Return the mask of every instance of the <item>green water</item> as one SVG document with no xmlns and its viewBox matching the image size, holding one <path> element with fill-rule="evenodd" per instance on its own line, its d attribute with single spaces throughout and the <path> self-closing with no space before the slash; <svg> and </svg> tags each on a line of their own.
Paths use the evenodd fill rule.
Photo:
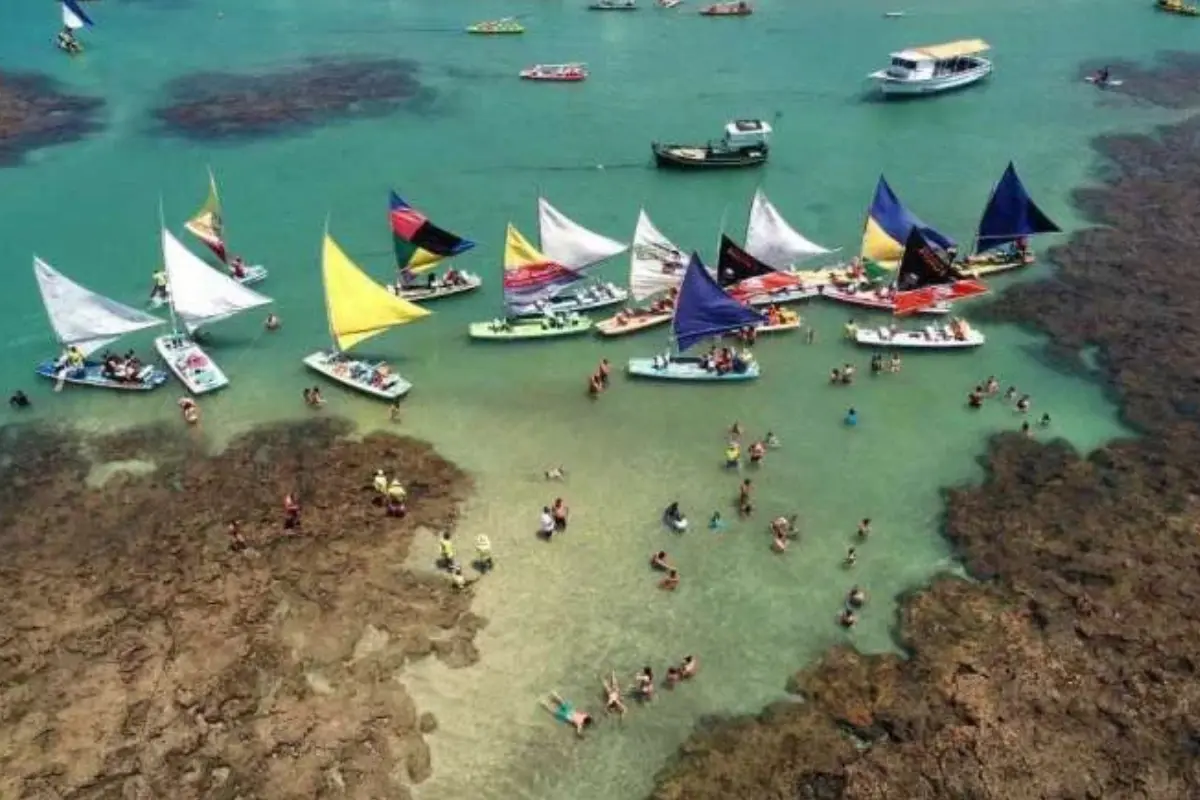
<svg viewBox="0 0 1200 800">
<path fill-rule="evenodd" d="M 156 260 L 159 198 L 171 220 L 182 220 L 203 200 L 205 164 L 219 174 L 232 247 L 273 270 L 263 290 L 276 299 L 284 330 L 263 335 L 258 313 L 217 326 L 210 351 L 234 380 L 231 390 L 204 400 L 204 433 L 215 441 L 262 421 L 305 414 L 299 390 L 318 381 L 297 360 L 326 340 L 316 259 L 325 216 L 342 245 L 380 279 L 389 276 L 385 197 L 392 186 L 440 223 L 481 243 L 461 264 L 490 280 L 479 295 L 437 305 L 432 319 L 373 340 L 365 350 L 395 360 L 415 385 L 400 429 L 429 439 L 475 474 L 480 485 L 459 537 L 491 536 L 500 567 L 479 586 L 477 608 L 492 621 L 478 639 L 483 661 L 473 669 L 450 671 L 433 662 L 414 666 L 404 678 L 443 725 L 433 738 L 435 774 L 422 797 L 634 798 L 701 714 L 750 710 L 780 696 L 786 675 L 827 646 L 847 638 L 868 651 L 889 648 L 893 595 L 954 564 L 937 532 L 940 486 L 975 480 L 985 436 L 1020 424 L 1010 409 L 964 410 L 965 393 L 989 373 L 1034 394 L 1034 411 L 1054 414 L 1053 431 L 1085 449 L 1124 432 L 1097 387 L 1041 365 L 1038 341 L 1014 329 L 988 328 L 988 345 L 976 354 L 926 354 L 906 358 L 903 372 L 836 389 L 825 382 L 831 366 L 868 357 L 837 337 L 848 310 L 815 304 L 801 311 L 821 332 L 814 346 L 793 335 L 759 343 L 764 379 L 745 387 L 654 386 L 617 379 L 596 404 L 584 397 L 585 378 L 602 355 L 616 362 L 661 348 L 657 332 L 607 343 L 586 339 L 531 346 L 470 346 L 464 326 L 496 313 L 503 228 L 509 220 L 533 237 L 538 191 L 580 222 L 612 236 L 630 236 L 640 205 L 677 244 L 712 254 L 721 224 L 740 238 L 749 198 L 760 181 L 787 219 L 819 243 L 855 249 L 865 203 L 881 170 L 915 213 L 957 237 L 968 238 L 992 182 L 1011 158 L 1045 209 L 1064 224 L 1074 223 L 1067 192 L 1090 175 L 1089 137 L 1108 128 L 1148 125 L 1166 116 L 1103 96 L 1073 78 L 1078 61 L 1187 48 L 1191 29 L 1141 2 L 909 3 L 905 20 L 881 19 L 896 4 L 762 1 L 751 20 L 702 20 L 693 1 L 674 12 L 647 7 L 637 14 L 592 14 L 578 2 L 244 2 L 217 4 L 97 3 L 86 57 L 68 61 L 48 45 L 58 18 L 50 3 L 16 5 L 0 26 L 0 67 L 47 70 L 76 90 L 106 97 L 108 129 L 91 140 L 36 152 L 24 168 L 0 170 L 0 233 L 9 287 L 0 297 L 0 386 L 29 390 L 37 416 L 101 428 L 175 416 L 176 386 L 139 399 L 35 386 L 29 367 L 53 349 L 28 265 L 33 251 L 95 289 L 132 302 L 144 296 Z M 431 99 L 391 115 L 253 143 L 200 145 L 156 134 L 148 118 L 166 79 L 194 70 L 272 68 L 327 55 L 398 56 L 417 60 Z M 975 36 L 992 42 L 998 71 L 989 85 L 930 102 L 887 105 L 861 101 L 862 78 L 898 47 Z M 646 662 L 660 672 L 687 652 L 701 657 L 701 679 L 579 743 L 535 706 L 539 694 L 555 687 L 582 704 L 594 702 L 600 672 L 616 667 L 624 680 Z M 773 161 L 763 172 L 707 176 L 661 174 L 648 167 L 650 139 L 708 139 L 732 116 L 774 119 Z M 718 536 L 698 529 L 676 540 L 656 523 L 662 506 L 677 498 L 698 522 L 716 507 L 729 512 L 737 480 L 720 469 L 723 430 L 736 418 L 756 434 L 772 428 L 785 443 L 755 475 L 760 512 Z M 523 85 L 514 73 L 530 63 L 586 60 L 594 76 L 581 86 Z M 539 507 L 561 493 L 575 509 L 571 532 L 549 545 L 533 538 Z M 793 511 L 803 515 L 805 538 L 784 557 L 770 553 L 766 520 Z M 369 425 L 386 424 L 384 408 L 327 386 L 328 410 Z M 874 598 L 857 629 L 846 636 L 832 623 L 843 594 L 856 581 Z M 466 38 L 464 24 L 519 13 L 530 31 L 522 37 Z M 667 548 L 685 577 L 678 593 L 658 592 L 645 560 L 658 548 Z M 860 516 L 873 517 L 876 533 L 849 574 L 838 566 Z M 539 473 L 558 462 L 569 467 L 566 485 L 548 486 Z M 838 424 L 849 404 L 863 415 L 854 431 Z M 623 282 L 627 265 L 618 258 L 600 273 Z"/>
</svg>

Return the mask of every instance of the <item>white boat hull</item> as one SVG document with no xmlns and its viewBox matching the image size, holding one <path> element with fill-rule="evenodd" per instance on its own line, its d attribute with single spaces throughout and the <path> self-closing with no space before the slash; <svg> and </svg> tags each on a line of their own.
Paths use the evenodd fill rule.
<svg viewBox="0 0 1200 800">
<path fill-rule="evenodd" d="M 391 288 L 394 294 L 401 298 L 414 303 L 427 302 L 470 292 L 479 289 L 482 284 L 482 279 L 474 275 L 464 275 L 464 282 L 450 285 L 441 285 L 431 289 L 426 286 L 420 286 L 402 287 L 394 284 Z"/>
<path fill-rule="evenodd" d="M 838 302 L 863 308 L 889 312 L 894 312 L 895 308 L 894 300 L 889 297 L 881 297 L 869 290 L 850 292 L 836 288 L 828 285 L 821 293 L 822 297 Z M 950 313 L 950 304 L 940 300 L 936 304 L 923 308 L 917 313 L 921 315 L 944 315 Z"/>
<path fill-rule="evenodd" d="M 911 78 L 898 78 L 889 74 L 885 69 L 872 73 L 869 77 L 878 88 L 883 95 L 891 97 L 908 97 L 935 94 L 956 90 L 980 82 L 991 74 L 993 68 L 991 62 L 981 58 L 982 64 L 972 69 L 946 75 Z"/>
<path fill-rule="evenodd" d="M 512 309 L 515 314 L 522 317 L 541 317 L 547 314 L 562 314 L 579 313 L 614 306 L 628 301 L 629 291 L 613 284 L 604 284 L 586 288 L 574 293 L 565 294 L 545 302 L 538 307 L 521 307 Z"/>
<path fill-rule="evenodd" d="M 879 348 L 900 348 L 937 350 L 956 349 L 967 349 L 982 346 L 985 342 L 984 334 L 970 328 L 962 338 L 955 338 L 943 328 L 931 326 L 921 330 L 903 330 L 892 333 L 888 328 L 868 329 L 858 329 L 855 334 L 855 341 L 861 345 Z"/>
<path fill-rule="evenodd" d="M 789 289 L 766 294 L 753 295 L 746 300 L 751 307 L 763 307 L 771 305 L 780 305 L 808 300 L 821 294 L 821 286 L 808 286 Z"/>
<path fill-rule="evenodd" d="M 744 371 L 719 373 L 705 369 L 701 358 L 673 358 L 665 364 L 660 359 L 648 358 L 633 358 L 629 360 L 627 368 L 630 375 L 639 377 L 664 380 L 704 382 L 739 382 L 757 379 L 761 373 L 757 361 L 750 363 Z"/>
<path fill-rule="evenodd" d="M 312 370 L 335 382 L 359 392 L 381 399 L 394 400 L 404 396 L 412 389 L 412 384 L 397 374 L 392 373 L 379 382 L 372 379 L 379 364 L 349 357 L 343 354 L 320 350 L 305 357 L 302 362 Z"/>
<path fill-rule="evenodd" d="M 184 334 L 172 334 L 155 338 L 154 342 L 155 348 L 170 370 L 192 394 L 199 395 L 218 390 L 228 385 L 230 381 L 217 364 L 210 359 L 201 347 Z"/>
<path fill-rule="evenodd" d="M 673 315 L 670 311 L 666 313 L 645 313 L 632 315 L 623 322 L 618 322 L 616 316 L 597 322 L 595 328 L 599 334 L 606 337 L 613 337 L 635 333 L 670 322 Z"/>
</svg>

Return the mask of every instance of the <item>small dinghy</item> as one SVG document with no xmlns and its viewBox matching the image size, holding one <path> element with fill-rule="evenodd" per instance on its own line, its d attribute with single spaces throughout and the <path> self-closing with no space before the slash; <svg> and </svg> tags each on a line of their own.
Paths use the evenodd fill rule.
<svg viewBox="0 0 1200 800">
<path fill-rule="evenodd" d="M 737 2 L 723 2 L 710 5 L 702 9 L 699 13 L 704 16 L 725 17 L 739 17 L 748 16 L 753 13 L 753 8 L 748 2 L 741 1 Z"/>
<path fill-rule="evenodd" d="M 444 260 L 459 256 L 473 249 L 475 243 L 434 225 L 425 215 L 400 197 L 395 191 L 390 191 L 389 214 L 399 279 L 392 289 L 397 296 L 411 302 L 420 303 L 471 292 L 482 286 L 482 279 L 474 274 L 451 267 L 441 277 L 431 272 Z M 426 282 L 422 284 L 416 281 L 416 275 L 426 273 Z"/>
<path fill-rule="evenodd" d="M 126 391 L 147 391 L 165 384 L 168 375 L 162 370 L 130 360 L 109 357 L 100 362 L 87 357 L 129 333 L 166 324 L 163 320 L 95 293 L 61 274 L 46 262 L 35 256 L 33 266 L 45 310 L 58 340 L 65 350 L 63 357 L 42 362 L 35 368 L 38 374 L 56 382 L 56 390 L 66 383 Z"/>
<path fill-rule="evenodd" d="M 472 323 L 469 327 L 469 336 L 473 339 L 495 341 L 529 340 L 555 338 L 583 334 L 592 329 L 593 321 L 578 314 L 554 314 L 544 316 L 539 319 L 530 318 L 498 319 L 488 322 Z"/>
<path fill-rule="evenodd" d="M 224 218 L 215 177 L 211 169 L 208 172 L 209 180 L 209 194 L 200 210 L 184 224 L 185 229 L 200 241 L 227 267 L 230 277 L 246 286 L 256 285 L 267 278 L 268 270 L 265 266 L 247 264 L 242 257 L 236 255 L 230 256 L 226 243 Z"/>
<path fill-rule="evenodd" d="M 521 71 L 518 76 L 525 80 L 548 82 L 580 82 L 586 80 L 589 75 L 585 65 L 578 63 L 568 64 L 535 65 Z"/>
<path fill-rule="evenodd" d="M 635 11 L 639 8 L 635 0 L 598 0 L 587 6 L 588 10 L 597 11 Z"/>
<path fill-rule="evenodd" d="M 442 277 L 430 275 L 428 281 L 424 284 L 402 282 L 388 287 L 396 296 L 414 303 L 428 302 L 475 291 L 482 286 L 482 278 L 470 272 L 451 269 Z"/>
<path fill-rule="evenodd" d="M 596 323 L 595 327 L 599 334 L 606 337 L 611 337 L 627 335 L 662 325 L 670 321 L 673 315 L 671 311 L 657 312 L 647 309 L 624 309 L 614 316 Z"/>
<path fill-rule="evenodd" d="M 854 340 L 861 345 L 878 348 L 904 348 L 937 350 L 974 348 L 985 344 L 985 336 L 969 325 L 965 320 L 955 319 L 945 325 L 931 324 L 917 330 L 903 330 L 885 327 L 854 330 Z"/>
<path fill-rule="evenodd" d="M 471 25 L 466 29 L 467 33 L 477 35 L 511 35 L 525 33 L 525 28 L 514 18 L 510 17 L 498 20 L 481 22 Z"/>
<path fill-rule="evenodd" d="M 704 340 L 749 326 L 757 326 L 765 321 L 764 316 L 739 303 L 723 291 L 701 262 L 698 255 L 693 253 L 681 285 L 672 320 L 672 339 L 678 351 L 648 358 L 633 358 L 628 361 L 628 373 L 634 376 L 665 380 L 718 382 L 751 380 L 760 376 L 759 366 L 749 353 L 734 354 L 729 364 L 718 363 L 711 354 L 704 357 L 683 357 L 682 353 Z"/>
<path fill-rule="evenodd" d="M 61 0 L 61 12 L 63 28 L 58 33 L 55 42 L 58 48 L 69 55 L 74 56 L 82 53 L 84 49 L 82 44 L 75 35 L 76 31 L 94 26 L 93 21 L 74 0 Z"/>
<path fill-rule="evenodd" d="M 374 280 L 355 264 L 326 231 L 323 239 L 322 256 L 322 274 L 329 330 L 333 340 L 331 349 L 312 353 L 303 359 L 305 366 L 346 387 L 380 399 L 395 400 L 407 394 L 413 386 L 385 362 L 353 358 L 345 352 L 351 348 L 390 329 L 426 318 L 431 312 L 395 295 Z"/>
<path fill-rule="evenodd" d="M 629 334 L 663 324 L 671 320 L 680 282 L 685 271 L 686 255 L 656 228 L 644 211 L 640 209 L 630 254 L 630 295 L 635 302 L 642 303 L 655 297 L 659 298 L 646 307 L 627 307 L 612 317 L 597 323 L 596 328 L 601 335 L 610 337 Z"/>
</svg>

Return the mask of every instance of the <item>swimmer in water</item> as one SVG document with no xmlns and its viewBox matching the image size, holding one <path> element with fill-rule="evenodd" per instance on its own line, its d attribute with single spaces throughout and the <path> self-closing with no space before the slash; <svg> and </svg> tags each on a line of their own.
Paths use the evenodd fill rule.
<svg viewBox="0 0 1200 800">
<path fill-rule="evenodd" d="M 679 670 L 681 678 L 684 680 L 694 677 L 698 670 L 698 662 L 693 655 L 686 655 L 681 663 Z"/>
<path fill-rule="evenodd" d="M 611 671 L 609 677 L 602 679 L 602 683 L 605 699 L 605 711 L 609 713 L 616 713 L 620 716 L 624 716 L 627 709 L 623 702 L 619 683 L 616 676 L 615 671 Z"/>
<path fill-rule="evenodd" d="M 1021 426 L 1021 433 L 1027 438 L 1032 438 L 1033 434 L 1032 429 L 1028 421 L 1024 421 Z"/>
<path fill-rule="evenodd" d="M 849 427 L 853 427 L 857 425 L 858 421 L 858 415 L 855 408 L 851 407 L 847 412 L 844 418 L 844 424 Z"/>
<path fill-rule="evenodd" d="M 1039 426 L 1045 428 L 1049 427 L 1051 423 L 1051 418 L 1048 413 L 1044 413 L 1040 419 Z"/>
<path fill-rule="evenodd" d="M 857 552 L 855 547 L 849 547 L 843 562 L 843 566 L 847 568 L 853 567 L 857 560 Z"/>
<path fill-rule="evenodd" d="M 681 676 L 677 667 L 672 666 L 667 669 L 665 681 L 665 687 L 668 689 L 673 689 L 677 683 L 681 680 Z"/>
<path fill-rule="evenodd" d="M 1031 405 L 1031 396 L 1025 393 L 1017 402 L 1016 407 L 1017 411 L 1023 414 L 1028 412 Z"/>
<path fill-rule="evenodd" d="M 281 323 L 277 315 L 273 313 L 269 313 L 264 322 L 264 328 L 268 331 L 275 331 L 279 329 Z"/>
<path fill-rule="evenodd" d="M 766 453 L 766 444 L 760 441 L 752 443 L 749 449 L 749 456 L 751 465 L 756 466 L 760 465 Z"/>
<path fill-rule="evenodd" d="M 679 533 L 686 531 L 688 523 L 686 517 L 680 508 L 677 501 L 673 501 L 663 512 L 663 520 L 665 524 L 673 530 Z"/>
<path fill-rule="evenodd" d="M 777 553 L 784 553 L 787 549 L 789 540 L 786 534 L 776 530 L 773 537 L 772 550 Z"/>
<path fill-rule="evenodd" d="M 858 525 L 857 534 L 859 539 L 864 541 L 868 539 L 871 533 L 871 518 L 863 518 Z"/>
<path fill-rule="evenodd" d="M 709 530 L 716 531 L 723 530 L 725 526 L 723 520 L 719 511 L 714 511 L 709 521 L 708 526 Z"/>
<path fill-rule="evenodd" d="M 729 436 L 732 442 L 738 442 L 743 432 L 740 422 L 735 420 L 729 430 Z"/>
<path fill-rule="evenodd" d="M 857 586 L 852 587 L 847 596 L 846 601 L 848 607 L 855 609 L 861 608 L 865 603 L 867 598 L 866 594 L 861 588 Z"/>
<path fill-rule="evenodd" d="M 743 480 L 739 488 L 738 505 L 739 514 L 743 516 L 748 516 L 753 513 L 752 490 L 752 481 L 748 478 Z"/>
<path fill-rule="evenodd" d="M 659 584 L 659 588 L 668 591 L 673 591 L 678 587 L 680 580 L 679 572 L 675 569 L 668 569 L 666 576 Z"/>
<path fill-rule="evenodd" d="M 651 667 L 645 666 L 640 672 L 635 675 L 633 690 L 636 697 L 641 700 L 645 701 L 652 700 L 654 693 L 654 682 L 653 673 Z"/>
<path fill-rule="evenodd" d="M 728 444 L 725 450 L 725 467 L 728 469 L 737 469 L 740 465 L 740 446 L 736 440 L 731 440 Z"/>
<path fill-rule="evenodd" d="M 669 571 L 671 568 L 666 551 L 659 551 L 650 558 L 650 565 L 652 569 L 660 571 Z"/>
<path fill-rule="evenodd" d="M 781 447 L 781 441 L 772 431 L 768 431 L 765 437 L 765 444 L 768 449 L 777 449 Z"/>
<path fill-rule="evenodd" d="M 585 730 L 591 726 L 593 721 L 589 714 L 577 710 L 572 704 L 565 700 L 556 692 L 551 692 L 548 697 L 542 700 L 541 704 L 547 710 L 558 720 L 574 727 L 577 735 L 582 738 Z"/>
<path fill-rule="evenodd" d="M 200 419 L 200 411 L 198 406 L 195 401 L 188 397 L 178 399 L 177 403 L 181 410 L 184 421 L 190 425 L 194 425 L 198 423 Z"/>
<path fill-rule="evenodd" d="M 838 617 L 838 621 L 841 626 L 848 629 L 854 626 L 857 621 L 856 615 L 849 609 L 844 608 L 840 613 Z"/>
</svg>

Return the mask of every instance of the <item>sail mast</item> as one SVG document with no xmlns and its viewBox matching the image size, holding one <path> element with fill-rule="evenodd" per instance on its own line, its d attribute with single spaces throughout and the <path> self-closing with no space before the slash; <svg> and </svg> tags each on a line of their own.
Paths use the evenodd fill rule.
<svg viewBox="0 0 1200 800">
<path fill-rule="evenodd" d="M 333 348 L 338 353 L 342 352 L 338 345 L 332 318 L 332 314 L 329 297 L 329 288 L 327 275 L 327 271 L 325 267 L 325 243 L 328 239 L 328 235 L 330 217 L 328 212 L 325 221 L 322 242 L 322 285 L 326 314 L 327 328 L 329 333 Z"/>
<path fill-rule="evenodd" d="M 167 282 L 167 297 L 169 314 L 171 322 L 172 333 L 177 336 L 179 334 L 174 303 L 174 292 L 170 284 L 170 278 L 164 263 L 162 269 Z M 159 209 L 160 225 L 160 231 L 166 229 L 164 207 L 162 197 L 160 193 Z M 162 245 L 162 238 L 160 232 L 160 252 L 165 263 L 165 250 Z"/>
</svg>

